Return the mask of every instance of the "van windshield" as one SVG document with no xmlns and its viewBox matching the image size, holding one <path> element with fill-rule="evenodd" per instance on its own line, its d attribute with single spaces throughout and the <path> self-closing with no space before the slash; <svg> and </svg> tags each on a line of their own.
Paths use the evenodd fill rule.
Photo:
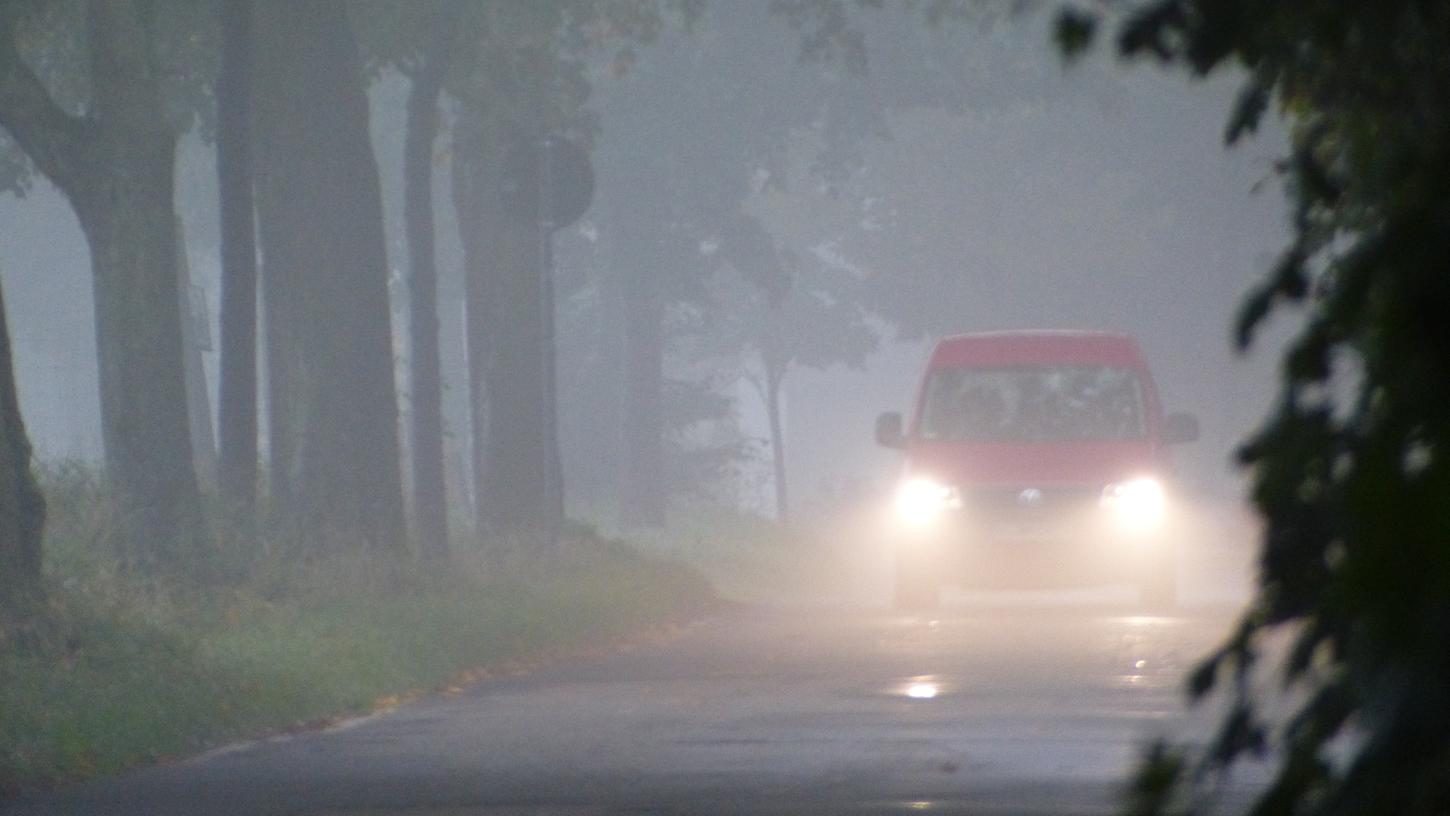
<svg viewBox="0 0 1450 816">
<path fill-rule="evenodd" d="M 1135 370 L 1111 366 L 1049 366 L 1035 365 L 1004 368 L 968 368 L 940 369 L 931 374 L 926 387 L 919 430 L 920 438 L 926 441 L 1041 441 L 1137 439 L 1146 435 L 1143 388 Z"/>
</svg>

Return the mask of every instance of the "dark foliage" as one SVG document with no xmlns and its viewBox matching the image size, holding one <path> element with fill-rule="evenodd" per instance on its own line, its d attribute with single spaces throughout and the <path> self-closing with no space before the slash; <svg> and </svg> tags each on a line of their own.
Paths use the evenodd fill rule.
<svg viewBox="0 0 1450 816">
<path fill-rule="evenodd" d="M 1450 506 L 1450 275 L 1450 33 L 1450 5 L 1444 2 L 1327 0 L 1317 2 L 1166 0 L 1136 6 L 1118 28 L 1120 51 L 1183 66 L 1200 75 L 1234 64 L 1248 72 L 1225 133 L 1230 144 L 1253 131 L 1274 107 L 1292 124 L 1292 151 L 1280 167 L 1294 210 L 1292 239 L 1266 280 L 1247 297 L 1237 323 L 1237 342 L 1246 347 L 1267 316 L 1289 308 L 1303 317 L 1299 333 L 1284 354 L 1282 391 L 1272 415 L 1239 453 L 1253 477 L 1252 499 L 1267 522 L 1256 594 L 1233 636 L 1194 673 L 1190 690 L 1196 699 L 1225 684 L 1233 698 L 1219 732 L 1194 765 L 1159 747 L 1148 758 L 1133 793 L 1135 812 L 1196 812 L 1191 786 L 1248 754 L 1271 753 L 1275 776 L 1254 805 L 1255 814 L 1445 813 L 1450 805 Z M 1291 639 L 1278 667 L 1297 705 L 1285 718 L 1266 716 L 1248 680 L 1276 631 Z M 1073 46 L 1092 30 L 1090 19 L 1071 12 L 1059 23 L 1059 41 Z"/>
</svg>

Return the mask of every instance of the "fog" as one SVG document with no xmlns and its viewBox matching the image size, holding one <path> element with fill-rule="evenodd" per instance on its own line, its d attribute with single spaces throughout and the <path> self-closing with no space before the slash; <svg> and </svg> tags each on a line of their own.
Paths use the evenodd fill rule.
<svg viewBox="0 0 1450 816">
<path fill-rule="evenodd" d="M 1147 67 L 1123 71 L 1102 55 L 1069 69 L 1048 45 L 1048 17 L 1032 14 L 892 39 L 913 22 L 898 14 L 864 18 L 869 66 L 863 77 L 801 59 L 795 32 L 763 14 L 749 18 L 754 51 L 703 50 L 720 82 L 770 75 L 792 95 L 808 94 L 823 71 L 833 87 L 861 82 L 867 95 L 880 95 L 928 71 L 917 97 L 936 97 L 936 105 L 870 98 L 881 118 L 859 142 L 841 190 L 811 173 L 822 121 L 783 125 L 788 132 L 712 138 L 721 166 L 695 165 L 680 170 L 696 183 L 741 192 L 739 210 L 758 218 L 777 246 L 799 253 L 827 253 L 852 274 L 880 279 L 909 319 L 871 315 L 880 344 L 860 366 L 796 367 L 783 387 L 789 475 L 802 505 L 826 502 L 845 485 L 881 486 L 893 477 L 898 456 L 873 445 L 870 422 L 879 410 L 909 408 L 931 338 L 949 333 L 1012 328 L 1078 328 L 1128 331 L 1142 342 L 1167 406 L 1199 415 L 1204 439 L 1177 455 L 1183 478 L 1199 490 L 1226 497 L 1239 491 L 1230 453 L 1266 412 L 1276 369 L 1272 339 L 1245 356 L 1234 353 L 1228 328 L 1245 290 L 1261 276 L 1285 234 L 1283 207 L 1271 166 L 1284 144 L 1276 127 L 1236 150 L 1222 147 L 1222 122 L 1238 78 L 1228 75 L 1197 83 Z M 23 200 L 0 198 L 0 263 L 11 308 L 21 406 L 42 458 L 101 458 L 91 289 L 84 238 L 62 197 L 42 179 Z M 599 230 L 625 211 L 669 212 L 675 205 L 630 163 L 679 141 L 698 142 L 708 130 L 686 117 L 710 108 L 724 121 L 769 102 L 689 94 L 684 76 L 671 88 L 655 67 L 699 55 L 722 22 L 707 15 L 694 35 L 668 32 L 621 77 L 592 64 L 597 190 L 583 222 L 558 236 L 564 284 L 588 290 L 611 273 Z M 178 160 L 178 200 L 194 282 L 206 299 L 209 342 L 203 353 L 215 403 L 219 293 L 214 155 L 197 135 L 184 138 Z M 396 298 L 407 267 L 401 220 L 404 79 L 385 73 L 371 89 L 373 142 L 384 186 Z M 453 442 L 467 443 L 460 254 L 445 182 L 436 194 L 443 279 L 442 314 Z M 715 380 L 741 436 L 760 445 L 738 501 L 753 512 L 771 512 L 765 412 L 750 387 Z M 607 427 L 565 427 L 563 460 L 578 469 L 619 445 Z M 779 151 L 772 139 L 787 139 L 781 171 L 789 188 L 761 191 L 745 154 L 753 147 Z M 590 404 L 593 378 L 573 389 L 573 367 L 612 363 L 562 360 L 561 413 L 568 423 L 571 399 Z M 690 283 L 708 272 L 703 258 L 695 267 L 658 271 Z M 701 377 L 688 362 L 672 361 L 667 378 Z M 585 471 L 581 510 L 613 499 L 594 495 Z M 405 333 L 403 305 L 395 305 L 395 332 Z M 708 160 L 711 149 L 675 154 Z M 935 52 L 911 65 L 923 43 Z"/>
<path fill-rule="evenodd" d="M 318 732 L 209 758 L 216 812 L 375 812 L 387 785 L 317 785 L 315 780 L 402 780 L 386 806 L 730 801 L 747 784 L 808 799 L 829 787 L 842 802 L 963 803 L 972 784 L 1013 805 L 1035 779 L 1063 784 L 1045 810 L 1104 798 L 1150 735 L 1204 724 L 1179 717 L 1183 676 L 1247 596 L 1256 531 L 1234 450 L 1265 420 L 1291 318 L 1277 320 L 1242 354 L 1231 331 L 1246 293 L 1262 280 L 1290 235 L 1278 163 L 1288 150 L 1288 125 L 1271 113 L 1251 139 L 1229 148 L 1223 126 L 1244 77 L 1122 62 L 1107 44 L 1068 62 L 1053 43 L 1053 13 L 1035 4 L 946 4 L 962 12 L 938 21 L 918 3 L 255 3 L 249 74 L 228 74 L 230 30 L 177 13 L 183 43 L 162 48 L 157 131 L 125 129 L 144 117 L 95 118 L 116 130 L 108 157 L 137 157 L 147 134 L 175 131 L 175 177 L 94 169 L 103 182 L 71 180 L 39 160 L 0 204 L 0 269 L 18 395 L 44 488 L 53 497 L 45 567 L 35 581 L 128 621 L 185 617 L 189 650 L 272 692 L 247 672 L 292 659 L 332 660 L 348 676 L 304 706 L 307 668 L 276 681 L 285 714 L 53 774 L 54 780 L 284 729 Z M 135 103 L 76 58 L 83 15 L 64 3 L 21 18 L 21 49 L 60 108 L 87 113 Z M 917 420 L 924 382 L 937 371 L 993 370 L 996 423 L 935 436 Z M 421 638 L 388 685 L 345 662 L 391 634 L 366 616 L 374 608 Z M 197 782 L 185 768 L 82 794 L 105 802 L 184 803 Z M 0 139 L 0 191 L 29 131 Z M 1050 581 L 959 583 L 1002 572 Z M 254 154 L 230 166 L 219 135 Z M 186 362 L 201 361 L 202 387 L 185 390 Z M 339 713 L 391 715 L 330 728 Z"/>
</svg>

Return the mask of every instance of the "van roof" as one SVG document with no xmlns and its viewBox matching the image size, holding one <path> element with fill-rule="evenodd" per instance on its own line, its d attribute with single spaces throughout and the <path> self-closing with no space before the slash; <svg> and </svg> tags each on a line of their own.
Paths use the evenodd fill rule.
<svg viewBox="0 0 1450 816">
<path fill-rule="evenodd" d="M 1143 358 L 1138 343 L 1129 335 L 1117 332 L 1066 330 L 1017 330 L 970 333 L 947 337 L 940 340 L 933 351 L 929 365 L 933 367 L 974 366 L 1000 366 L 1046 364 L 1082 364 L 1115 365 L 1138 368 L 1143 367 Z"/>
</svg>

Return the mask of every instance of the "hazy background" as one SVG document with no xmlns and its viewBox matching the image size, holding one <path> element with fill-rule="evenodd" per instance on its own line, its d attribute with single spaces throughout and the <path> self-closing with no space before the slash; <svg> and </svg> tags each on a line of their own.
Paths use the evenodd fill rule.
<svg viewBox="0 0 1450 816">
<path fill-rule="evenodd" d="M 1189 93 L 1186 80 L 1150 69 L 1118 71 L 1106 56 L 1066 71 L 1049 43 L 1046 16 L 1030 15 L 933 31 L 893 14 L 865 17 L 870 61 L 865 78 L 800 58 L 797 34 L 781 22 L 742 5 L 739 20 L 707 15 L 693 35 L 669 31 L 623 72 L 606 60 L 590 66 L 597 197 L 582 222 L 559 235 L 561 439 L 574 512 L 603 515 L 618 462 L 617 397 L 598 386 L 620 365 L 597 327 L 607 303 L 597 290 L 622 253 L 609 245 L 612 218 L 661 206 L 667 193 L 638 169 L 640 155 L 726 156 L 742 110 L 769 117 L 776 91 L 758 77 L 805 96 L 833 83 L 877 106 L 836 177 L 812 170 L 828 128 L 817 120 L 784 129 L 788 145 L 776 179 L 744 178 L 729 164 L 684 166 L 682 184 L 742 190 L 743 211 L 756 217 L 778 244 L 872 282 L 866 304 L 880 345 L 859 366 L 795 367 L 783 385 L 785 438 L 795 505 L 804 510 L 889 480 L 896 455 L 874 448 L 869 427 L 877 411 L 908 408 L 930 340 L 945 333 L 1020 327 L 1122 330 L 1141 340 L 1168 409 L 1190 411 L 1202 418 L 1203 440 L 1178 453 L 1184 480 L 1220 497 L 1236 491 L 1229 451 L 1264 412 L 1272 391 L 1274 356 L 1266 345 L 1246 359 L 1232 353 L 1228 328 L 1240 297 L 1284 238 L 1282 203 L 1270 159 L 1282 151 L 1282 134 L 1273 131 L 1231 152 L 1220 147 L 1222 124 L 1236 79 L 1225 75 Z M 42 458 L 100 458 L 93 309 L 86 247 L 70 208 L 46 181 L 38 180 L 26 200 L 0 196 L 0 252 L 24 416 Z M 744 381 L 683 352 L 666 354 L 667 378 L 705 383 L 728 404 L 723 417 L 695 435 L 720 437 L 722 420 L 756 451 L 721 494 L 749 509 L 770 511 L 765 417 L 758 396 Z M 193 133 L 182 142 L 177 193 L 195 285 L 204 293 L 214 350 L 218 288 L 214 152 Z M 466 387 L 461 381 L 461 263 L 445 179 L 439 181 L 438 200 L 446 419 L 451 470 L 466 471 Z M 371 87 L 373 140 L 383 182 L 394 277 L 405 263 L 399 208 L 405 81 L 385 72 Z M 692 92 L 681 60 L 716 80 Z M 699 267 L 657 270 L 662 276 L 708 277 Z M 715 123 L 689 121 L 702 106 L 719 116 Z M 217 352 L 204 355 L 213 390 Z M 402 335 L 404 309 L 395 304 L 395 333 Z"/>
</svg>

